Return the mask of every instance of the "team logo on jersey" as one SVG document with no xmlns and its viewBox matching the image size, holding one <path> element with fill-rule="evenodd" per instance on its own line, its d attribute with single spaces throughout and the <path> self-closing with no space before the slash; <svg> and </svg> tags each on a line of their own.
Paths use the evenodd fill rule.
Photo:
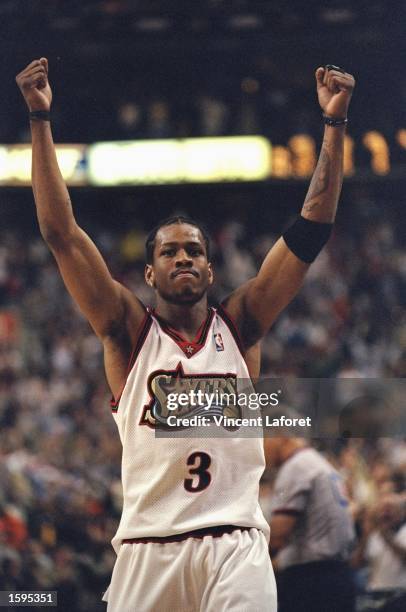
<svg viewBox="0 0 406 612">
<path fill-rule="evenodd" d="M 143 409 L 140 425 L 146 425 L 152 427 L 169 428 L 168 417 L 175 416 L 180 419 L 186 419 L 196 416 L 204 416 L 210 418 L 214 415 L 235 418 L 241 417 L 241 408 L 232 400 L 228 401 L 223 399 L 236 397 L 237 389 L 237 380 L 236 375 L 231 373 L 185 374 L 181 362 L 175 370 L 157 370 L 150 375 L 147 382 L 150 401 Z M 175 429 L 171 425 L 169 429 Z"/>
<path fill-rule="evenodd" d="M 214 338 L 216 349 L 216 351 L 221 352 L 219 351 L 224 351 L 224 345 L 221 334 L 220 333 L 216 333 L 214 334 Z"/>
</svg>

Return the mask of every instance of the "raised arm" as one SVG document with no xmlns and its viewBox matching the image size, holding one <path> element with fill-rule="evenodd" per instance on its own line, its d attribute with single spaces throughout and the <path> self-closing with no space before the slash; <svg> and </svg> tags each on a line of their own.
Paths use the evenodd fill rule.
<svg viewBox="0 0 406 612">
<path fill-rule="evenodd" d="M 308 268 L 328 239 L 334 221 L 343 178 L 343 151 L 347 112 L 355 82 L 351 75 L 334 66 L 316 69 L 316 78 L 318 99 L 325 118 L 325 128 L 323 141 L 318 162 L 299 218 L 275 244 L 266 257 L 256 277 L 252 279 L 229 296 L 224 304 L 237 323 L 246 347 L 249 348 L 265 335 L 278 315 L 296 295 L 301 286 Z"/>
<path fill-rule="evenodd" d="M 44 58 L 32 62 L 15 78 L 29 109 L 32 139 L 32 184 L 41 234 L 55 257 L 65 284 L 69 292 L 99 337 L 107 344 L 115 340 L 124 347 L 123 337 L 129 335 L 129 345 L 144 313 L 143 306 L 127 289 L 113 279 L 100 253 L 89 237 L 77 224 L 73 213 L 69 194 L 59 169 L 53 141 L 49 117 L 52 99 L 52 94 L 48 79 L 48 61 Z"/>
</svg>

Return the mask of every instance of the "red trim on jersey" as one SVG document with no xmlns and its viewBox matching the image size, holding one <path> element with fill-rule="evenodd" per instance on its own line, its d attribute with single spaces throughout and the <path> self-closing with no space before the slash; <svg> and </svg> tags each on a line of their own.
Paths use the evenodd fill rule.
<svg viewBox="0 0 406 612">
<path fill-rule="evenodd" d="M 191 341 L 186 339 L 175 329 L 170 326 L 152 309 L 152 313 L 157 320 L 163 332 L 167 334 L 181 349 L 188 359 L 189 359 L 199 352 L 205 345 L 207 338 L 210 326 L 214 317 L 214 310 L 210 308 L 207 316 L 197 331 L 195 338 Z"/>
<path fill-rule="evenodd" d="M 234 339 L 241 354 L 245 362 L 244 345 L 237 326 L 234 320 L 221 303 L 217 309 L 218 314 L 223 320 L 226 325 L 229 329 Z"/>
<path fill-rule="evenodd" d="M 139 327 L 137 335 L 137 339 L 128 364 L 124 383 L 120 392 L 116 400 L 113 395 L 110 402 L 111 409 L 115 412 L 118 410 L 118 406 L 127 381 L 129 375 L 144 344 L 149 332 L 150 328 L 152 324 L 152 318 L 150 314 L 147 309 L 144 318 Z"/>
<path fill-rule="evenodd" d="M 167 543 L 180 542 L 190 538 L 196 538 L 201 539 L 205 537 L 205 536 L 220 537 L 226 534 L 229 534 L 237 530 L 244 531 L 252 529 L 252 527 L 246 527 L 230 525 L 224 525 L 222 526 L 218 526 L 203 528 L 179 534 L 175 534 L 170 536 L 160 537 L 132 538 L 122 540 L 122 544 L 144 543 L 160 543 L 164 544 Z"/>
</svg>

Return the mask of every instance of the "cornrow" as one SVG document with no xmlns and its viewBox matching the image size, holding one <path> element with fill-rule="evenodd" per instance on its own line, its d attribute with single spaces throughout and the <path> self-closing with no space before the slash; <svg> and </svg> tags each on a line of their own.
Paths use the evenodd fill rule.
<svg viewBox="0 0 406 612">
<path fill-rule="evenodd" d="M 145 244 L 145 248 L 146 264 L 153 264 L 153 256 L 155 245 L 155 241 L 157 233 L 161 228 L 175 224 L 187 224 L 196 227 L 201 233 L 205 243 L 206 248 L 207 258 L 210 259 L 210 238 L 204 226 L 190 218 L 182 215 L 175 215 L 162 220 L 151 230 L 147 237 Z"/>
</svg>

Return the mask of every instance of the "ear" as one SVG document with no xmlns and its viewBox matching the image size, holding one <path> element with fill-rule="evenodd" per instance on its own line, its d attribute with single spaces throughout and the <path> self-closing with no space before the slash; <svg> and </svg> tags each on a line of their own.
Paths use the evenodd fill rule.
<svg viewBox="0 0 406 612">
<path fill-rule="evenodd" d="M 151 264 L 146 264 L 144 274 L 145 280 L 147 284 L 148 285 L 153 288 L 155 288 L 155 279 L 153 267 Z"/>
<path fill-rule="evenodd" d="M 208 266 L 208 275 L 209 285 L 212 285 L 214 281 L 214 274 L 212 266 L 212 265 L 209 261 Z"/>
</svg>

